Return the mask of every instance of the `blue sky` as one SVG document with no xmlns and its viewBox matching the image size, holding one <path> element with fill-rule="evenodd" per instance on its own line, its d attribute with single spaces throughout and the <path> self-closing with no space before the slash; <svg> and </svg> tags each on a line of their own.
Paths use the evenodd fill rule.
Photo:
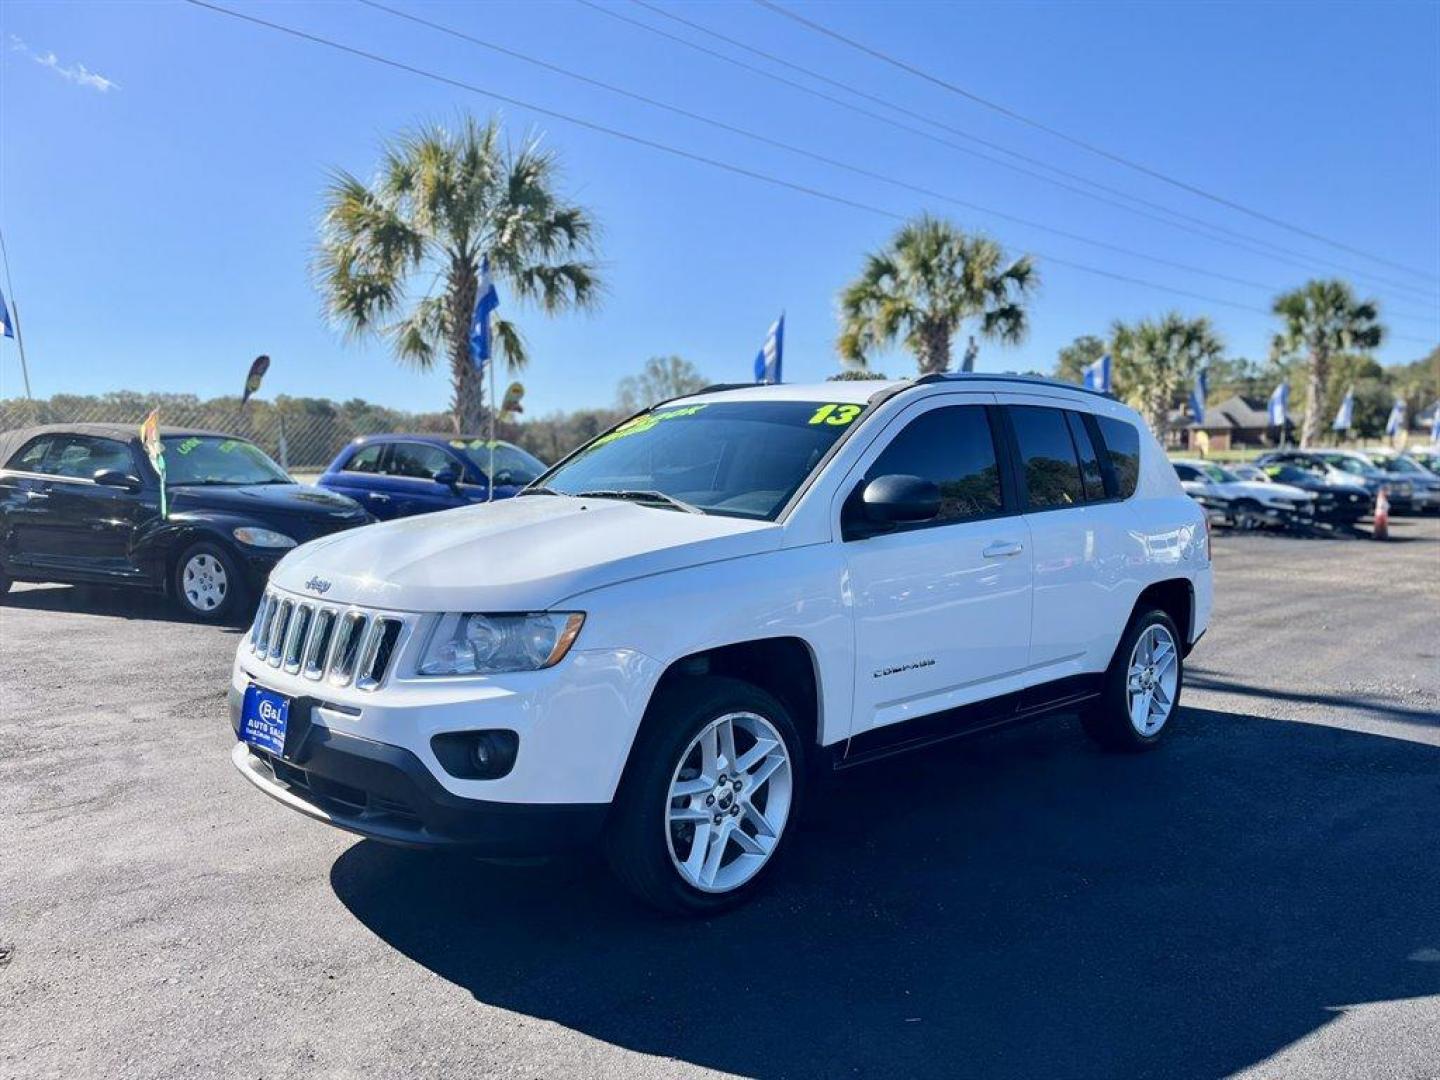
<svg viewBox="0 0 1440 1080">
<path fill-rule="evenodd" d="M 368 175 L 383 136 L 418 120 L 500 109 L 517 139 L 534 126 L 563 154 L 569 190 L 601 219 L 607 298 L 598 313 L 553 319 L 505 305 L 526 331 L 535 362 L 525 376 L 531 413 L 611 402 L 616 381 L 656 354 L 680 353 L 715 380 L 745 379 L 770 320 L 787 311 L 787 381 L 818 379 L 834 372 L 835 294 L 896 222 L 708 168 L 175 2 L 58 4 L 11 0 L 0 11 L 0 212 L 37 394 L 132 389 L 214 394 L 238 391 L 250 358 L 263 351 L 275 358 L 263 395 L 359 396 L 405 408 L 443 408 L 448 380 L 400 368 L 379 344 L 348 344 L 324 324 L 307 272 L 324 176 L 333 165 Z M 793 3 L 803 13 L 1050 125 L 1357 248 L 1440 276 L 1440 7 L 1432 4 Z M 1230 277 L 1288 288 L 1307 271 L 1126 213 L 813 99 L 567 1 L 470 3 L 393 4 L 571 69 L 951 196 Z M 1026 345 L 981 347 L 982 370 L 1047 369 L 1070 338 L 1170 308 L 1212 316 L 1235 354 L 1263 357 L 1273 327 L 1269 317 L 1057 266 L 1047 255 L 1264 310 L 1272 293 L 1119 255 L 888 186 L 680 119 L 352 3 L 223 3 L 529 101 L 905 215 L 928 208 L 1039 257 L 1043 281 Z M 1381 299 L 1393 336 L 1380 359 L 1409 361 L 1440 339 L 1434 277 L 1427 281 L 1269 226 L 1116 166 L 823 38 L 749 2 L 656 4 L 982 138 L 1304 256 L 1322 274 L 1330 262 L 1431 288 L 1429 298 L 1365 277 L 1356 283 Z M 600 3 L 724 51 L 735 51 L 622 0 Z M 21 392 L 16 350 L 0 342 L 0 396 Z M 888 355 L 875 364 L 893 375 L 913 371 L 909 358 Z"/>
</svg>

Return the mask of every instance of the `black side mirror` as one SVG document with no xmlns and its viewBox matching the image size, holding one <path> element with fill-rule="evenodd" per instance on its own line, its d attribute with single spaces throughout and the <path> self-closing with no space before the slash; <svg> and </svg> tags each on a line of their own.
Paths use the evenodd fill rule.
<svg viewBox="0 0 1440 1080">
<path fill-rule="evenodd" d="M 121 471 L 112 469 L 102 469 L 95 472 L 92 478 L 97 485 L 118 488 L 131 492 L 136 492 L 142 487 L 139 478 Z"/>
<path fill-rule="evenodd" d="M 450 488 L 454 488 L 459 484 L 461 477 L 460 471 L 455 466 L 446 466 L 435 473 L 432 479 L 436 482 Z"/>
<path fill-rule="evenodd" d="M 936 519 L 940 511 L 940 490 L 934 482 L 917 476 L 902 474 L 890 474 L 875 478 L 858 489 L 852 497 L 846 532 L 847 538 L 857 538 L 887 531 L 898 525 L 922 523 Z"/>
</svg>

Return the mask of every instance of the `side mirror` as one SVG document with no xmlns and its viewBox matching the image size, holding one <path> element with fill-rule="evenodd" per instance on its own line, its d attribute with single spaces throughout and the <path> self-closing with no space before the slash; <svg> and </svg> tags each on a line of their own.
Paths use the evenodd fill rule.
<svg viewBox="0 0 1440 1080">
<path fill-rule="evenodd" d="M 847 536 L 860 537 L 886 531 L 902 524 L 914 524 L 934 520 L 940 512 L 940 490 L 934 482 L 917 476 L 902 474 L 890 474 L 873 479 L 857 490 L 852 500 L 853 506 L 851 528 L 847 529 Z"/>
<path fill-rule="evenodd" d="M 461 477 L 460 471 L 455 466 L 446 466 L 434 474 L 433 480 L 438 483 L 453 489 L 459 484 Z"/>
<path fill-rule="evenodd" d="M 100 469 L 91 477 L 96 485 L 118 488 L 131 492 L 140 491 L 141 485 L 139 478 L 121 471 L 112 469 Z"/>
</svg>

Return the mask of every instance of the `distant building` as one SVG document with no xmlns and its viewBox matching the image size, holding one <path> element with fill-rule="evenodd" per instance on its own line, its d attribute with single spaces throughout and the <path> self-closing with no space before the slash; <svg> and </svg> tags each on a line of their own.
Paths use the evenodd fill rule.
<svg viewBox="0 0 1440 1080">
<path fill-rule="evenodd" d="M 1210 451 L 1224 451 L 1245 447 L 1265 447 L 1278 445 L 1280 432 L 1270 426 L 1266 401 L 1235 395 L 1219 403 L 1207 406 L 1204 425 L 1196 425 L 1186 410 L 1174 410 L 1170 413 L 1166 437 L 1167 447 L 1194 449 L 1194 434 L 1202 430 L 1208 435 Z M 1294 440 L 1287 429 L 1287 439 Z"/>
</svg>

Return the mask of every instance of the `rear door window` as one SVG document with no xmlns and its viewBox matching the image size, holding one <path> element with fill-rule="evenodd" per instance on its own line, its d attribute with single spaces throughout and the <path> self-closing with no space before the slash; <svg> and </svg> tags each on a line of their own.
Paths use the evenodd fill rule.
<svg viewBox="0 0 1440 1080">
<path fill-rule="evenodd" d="M 1019 453 L 1028 510 L 1061 508 L 1084 503 L 1085 496 L 1080 467 L 1064 411 L 1055 408 L 1013 405 L 1008 407 Z"/>
<path fill-rule="evenodd" d="M 54 440 L 52 436 L 42 436 L 31 440 L 6 463 L 6 468 L 19 471 L 34 472 L 40 472 L 46 454 Z"/>
<path fill-rule="evenodd" d="M 1078 453 L 1083 485 L 1086 499 L 1090 501 L 1103 500 L 1106 496 L 1103 472 L 1100 460 L 1083 417 L 1078 413 L 1066 411 L 1066 415 L 1071 435 Z"/>
<path fill-rule="evenodd" d="M 1003 506 L 997 456 L 987 408 L 977 405 L 938 407 L 916 417 L 899 432 L 866 472 L 865 481 L 884 475 L 899 474 L 918 476 L 933 481 L 940 490 L 941 506 L 936 522 L 952 522 L 999 513 Z"/>
<path fill-rule="evenodd" d="M 1134 425 L 1126 421 L 1109 417 L 1097 416 L 1097 421 L 1113 473 L 1116 489 L 1114 493 L 1117 498 L 1128 498 L 1134 494 L 1138 483 L 1139 467 L 1139 434 Z"/>
</svg>

